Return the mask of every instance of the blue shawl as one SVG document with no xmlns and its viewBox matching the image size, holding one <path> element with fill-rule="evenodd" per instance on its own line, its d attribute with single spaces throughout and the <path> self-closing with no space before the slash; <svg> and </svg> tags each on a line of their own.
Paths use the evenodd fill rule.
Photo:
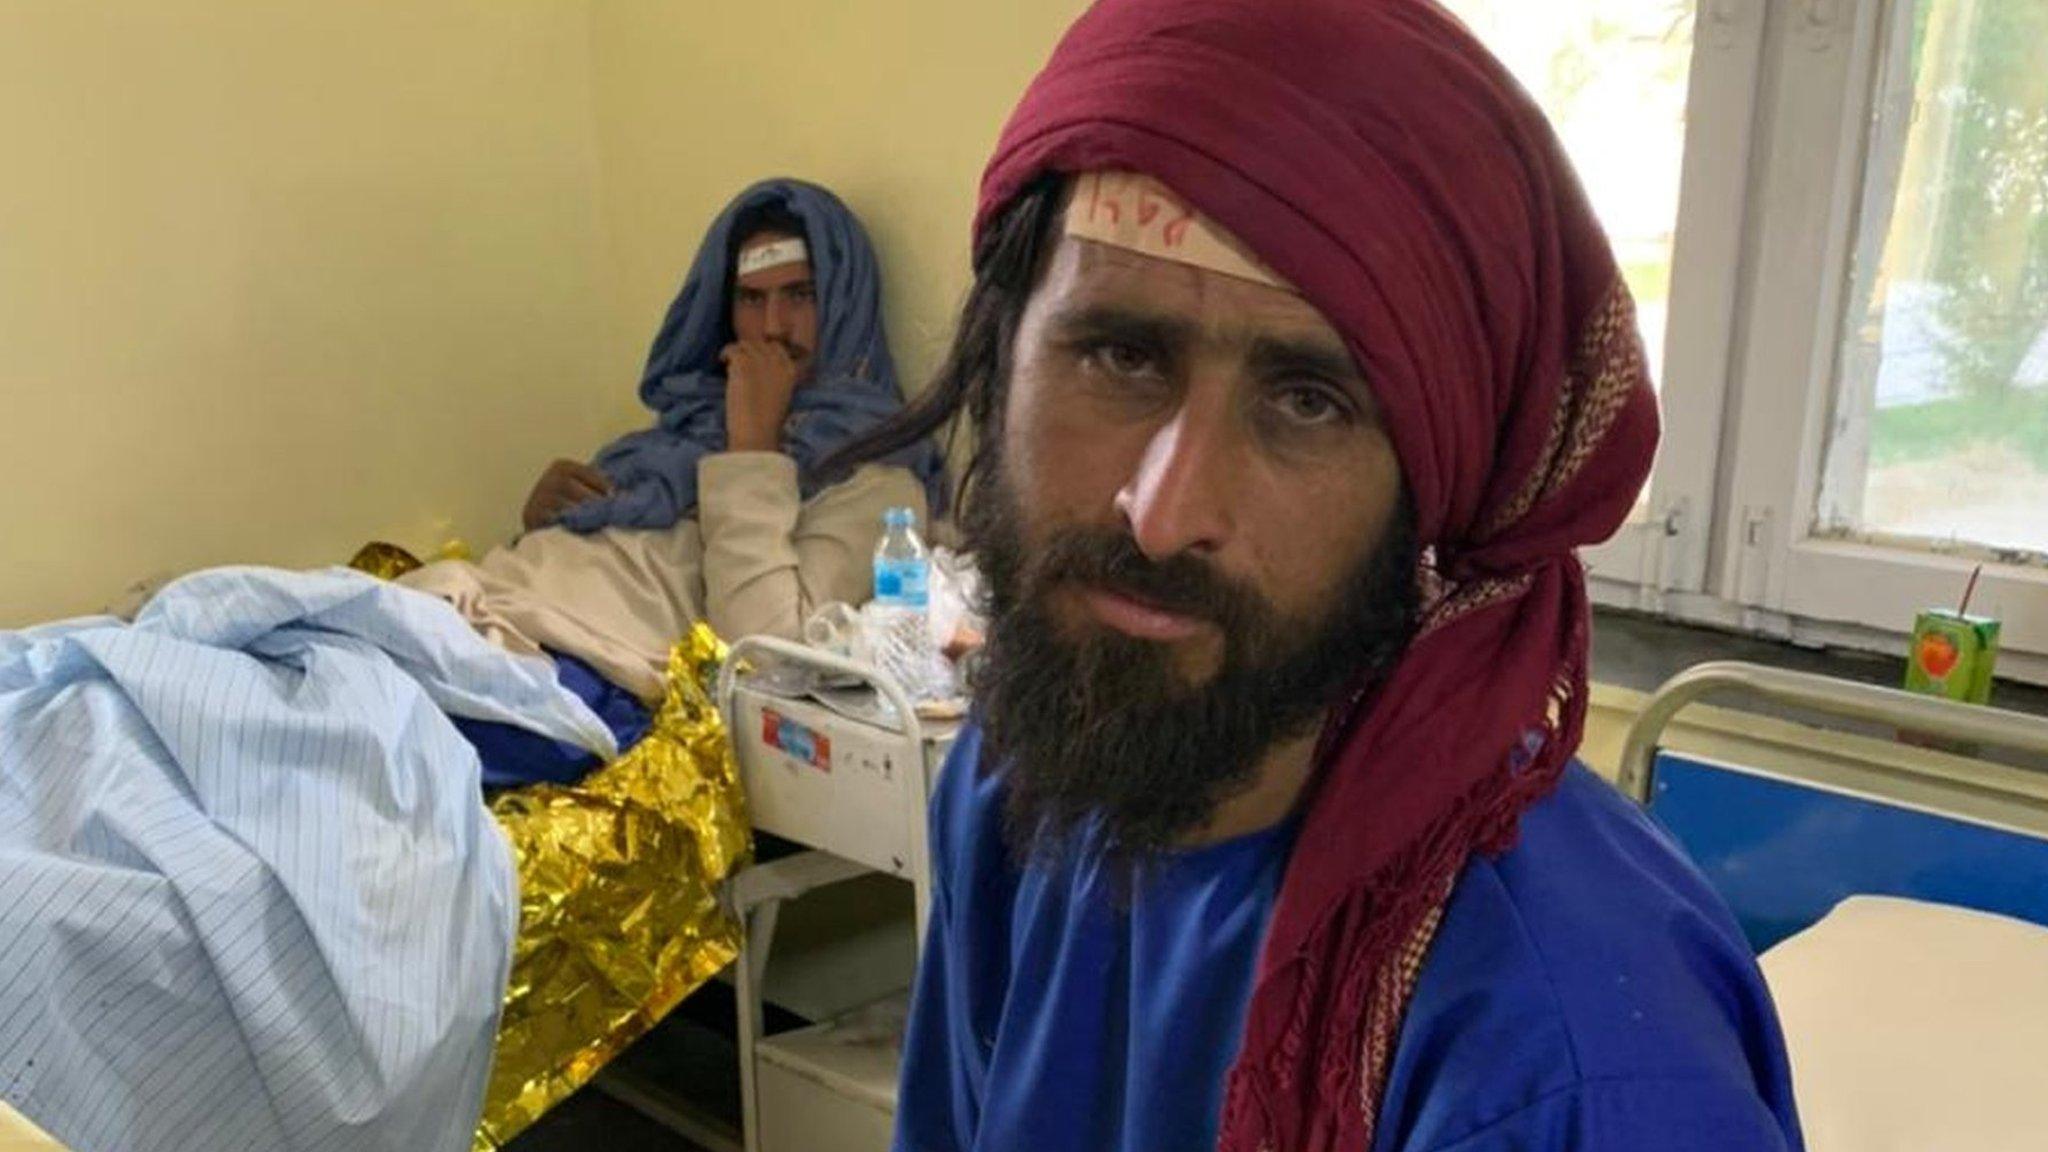
<svg viewBox="0 0 2048 1152">
<path fill-rule="evenodd" d="M 705 455 L 726 449 L 725 378 L 719 354 L 731 337 L 730 271 L 737 239 L 732 233 L 739 216 L 758 205 L 779 201 L 803 222 L 816 285 L 820 321 L 813 373 L 794 393 L 781 447 L 797 463 L 801 494 L 807 499 L 823 486 L 816 467 L 833 452 L 897 413 L 904 404 L 881 320 L 879 268 L 863 226 L 839 198 L 819 186 L 792 179 L 770 179 L 744 190 L 715 220 L 652 345 L 639 390 L 642 401 L 658 415 L 654 427 L 626 435 L 599 451 L 593 462 L 614 483 L 614 495 L 572 507 L 560 520 L 568 528 L 585 533 L 607 526 L 665 529 L 693 512 L 697 503 L 697 463 Z M 924 483 L 934 515 L 943 510 L 944 481 L 937 447 L 927 439 L 884 460 L 912 469 Z"/>
</svg>

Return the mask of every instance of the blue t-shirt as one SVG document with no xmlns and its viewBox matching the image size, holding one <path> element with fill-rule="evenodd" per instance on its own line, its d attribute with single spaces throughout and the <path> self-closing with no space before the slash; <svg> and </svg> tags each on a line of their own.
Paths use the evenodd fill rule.
<svg viewBox="0 0 2048 1152">
<path fill-rule="evenodd" d="M 1786 1059 L 1771 1003 L 1740 930 L 1701 877 L 1632 803 L 1576 765 L 1555 794 L 1526 814 L 1517 847 L 1498 860 L 1474 860 L 1459 881 L 1409 1009 L 1370 1152 L 1636 1152 L 1648 1148 L 1756 1152 L 1800 1149 Z M 1002 836 L 1002 785 L 977 771 L 981 736 L 972 725 L 961 734 L 933 801 L 934 910 L 906 1040 L 895 1146 L 903 1152 L 1030 1149 L 1201 1149 L 1215 1146 L 1224 1078 L 1238 1048 L 1259 949 L 1292 843 L 1289 825 L 1162 859 L 1124 892 L 1087 856 L 1059 868 L 1015 865 Z"/>
</svg>

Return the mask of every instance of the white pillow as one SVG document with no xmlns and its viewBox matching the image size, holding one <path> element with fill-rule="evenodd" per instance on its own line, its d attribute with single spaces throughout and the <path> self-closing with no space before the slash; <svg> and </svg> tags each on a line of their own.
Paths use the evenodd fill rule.
<svg viewBox="0 0 2048 1152">
<path fill-rule="evenodd" d="M 1996 915 L 1896 898 L 1857 896 L 1846 900 L 1813 926 L 1770 949 L 1760 960 L 1787 1035 L 1799 1112 L 1810 1152 L 1924 1152 L 1933 1148 L 1985 1152 L 2039 1152 L 2048 1146 L 2048 928 Z"/>
</svg>

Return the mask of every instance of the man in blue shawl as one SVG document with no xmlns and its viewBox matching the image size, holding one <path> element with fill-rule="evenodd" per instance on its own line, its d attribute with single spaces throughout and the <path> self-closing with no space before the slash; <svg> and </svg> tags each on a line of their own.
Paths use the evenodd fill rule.
<svg viewBox="0 0 2048 1152">
<path fill-rule="evenodd" d="M 909 505 L 921 519 L 942 508 L 943 478 L 936 446 L 922 440 L 850 475 L 824 475 L 820 463 L 900 410 L 903 402 L 881 319 L 879 270 L 865 231 L 845 205 L 823 187 L 781 178 L 746 188 L 715 220 L 653 343 L 638 391 L 656 422 L 604 447 L 589 464 L 558 460 L 545 471 L 524 508 L 525 536 L 475 563 L 443 562 L 410 574 L 404 582 L 450 599 L 485 635 L 514 650 L 551 653 L 568 684 L 610 720 L 624 747 L 644 729 L 646 704 L 659 699 L 668 648 L 692 623 L 706 621 L 727 638 L 758 632 L 794 637 L 817 604 L 868 599 L 872 556 L 886 508 Z M 585 754 L 562 746 L 559 758 L 521 732 L 473 725 L 489 784 L 573 778 L 591 765 Z"/>
<path fill-rule="evenodd" d="M 692 511 L 697 499 L 696 464 L 707 454 L 722 451 L 783 452 L 796 461 L 806 497 L 817 491 L 816 467 L 832 451 L 874 428 L 903 405 L 880 314 L 879 270 L 864 229 L 843 203 L 825 189 L 799 180 L 764 180 L 740 194 L 713 224 L 654 342 L 638 391 L 658 418 L 654 427 L 627 435 L 601 450 L 593 465 L 559 459 L 543 474 L 523 512 L 528 531 L 557 522 L 582 533 L 606 526 L 667 527 Z M 938 457 L 927 442 L 892 459 L 916 471 L 935 507 L 941 496 Z"/>
</svg>

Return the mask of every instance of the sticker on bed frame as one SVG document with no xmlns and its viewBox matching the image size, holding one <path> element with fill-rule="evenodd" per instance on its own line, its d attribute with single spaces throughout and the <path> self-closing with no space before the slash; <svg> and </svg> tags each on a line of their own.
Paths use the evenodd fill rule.
<svg viewBox="0 0 2048 1152">
<path fill-rule="evenodd" d="M 808 764 L 824 772 L 831 772 L 831 738 L 766 707 L 762 712 L 762 740 L 769 746 L 783 752 L 797 761 Z"/>
</svg>

